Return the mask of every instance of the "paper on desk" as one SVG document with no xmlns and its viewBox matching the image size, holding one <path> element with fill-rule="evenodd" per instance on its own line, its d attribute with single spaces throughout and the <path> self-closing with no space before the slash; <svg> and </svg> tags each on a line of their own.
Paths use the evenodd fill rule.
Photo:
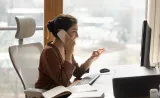
<svg viewBox="0 0 160 98">
<path fill-rule="evenodd" d="M 83 84 L 85 85 L 82 85 L 70 86 L 66 88 L 69 89 L 69 91 L 73 92 L 72 93 L 85 92 L 89 92 L 96 91 L 98 90 L 94 87 L 88 84 Z"/>
<path fill-rule="evenodd" d="M 70 98 L 104 98 L 105 96 L 106 95 L 102 92 L 85 92 L 81 93 L 75 93 L 71 94 L 72 95 L 68 97 Z"/>
</svg>

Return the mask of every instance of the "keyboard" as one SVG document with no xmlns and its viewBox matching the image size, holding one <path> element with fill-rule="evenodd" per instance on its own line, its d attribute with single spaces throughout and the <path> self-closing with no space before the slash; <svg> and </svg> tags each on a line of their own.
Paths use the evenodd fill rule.
<svg viewBox="0 0 160 98">
<path fill-rule="evenodd" d="M 97 79 L 101 76 L 100 75 L 99 73 L 95 74 L 90 74 L 87 76 L 86 76 L 79 81 L 76 85 L 79 85 L 88 84 L 92 85 L 96 80 Z"/>
</svg>

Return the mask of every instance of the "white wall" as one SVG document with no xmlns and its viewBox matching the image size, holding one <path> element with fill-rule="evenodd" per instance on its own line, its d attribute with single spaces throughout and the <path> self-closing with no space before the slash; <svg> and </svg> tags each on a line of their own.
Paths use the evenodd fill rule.
<svg viewBox="0 0 160 98">
<path fill-rule="evenodd" d="M 150 60 L 151 64 L 155 63 L 160 61 L 160 38 L 159 40 L 160 36 L 159 38 L 160 30 L 160 0 L 148 0 L 147 13 L 147 20 L 149 24 L 152 29 L 151 44 L 150 56 Z"/>
</svg>

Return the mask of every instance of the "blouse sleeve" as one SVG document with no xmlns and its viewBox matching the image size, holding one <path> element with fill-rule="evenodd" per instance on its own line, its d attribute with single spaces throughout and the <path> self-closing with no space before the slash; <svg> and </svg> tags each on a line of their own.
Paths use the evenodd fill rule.
<svg viewBox="0 0 160 98">
<path fill-rule="evenodd" d="M 64 61 L 62 64 L 60 61 L 54 50 L 50 48 L 51 49 L 49 49 L 45 51 L 46 59 L 46 66 L 45 68 L 47 69 L 45 69 L 48 74 L 55 82 L 55 83 L 59 85 L 68 86 L 69 83 L 73 73 L 75 69 L 75 66 L 69 62 L 68 61 Z"/>
<path fill-rule="evenodd" d="M 76 67 L 74 72 L 73 73 L 74 76 L 78 79 L 80 79 L 83 74 L 87 72 L 88 74 L 89 70 L 90 69 L 85 69 L 85 68 L 83 64 L 79 67 L 78 63 L 75 61 L 74 56 L 73 58 L 73 65 Z"/>
</svg>

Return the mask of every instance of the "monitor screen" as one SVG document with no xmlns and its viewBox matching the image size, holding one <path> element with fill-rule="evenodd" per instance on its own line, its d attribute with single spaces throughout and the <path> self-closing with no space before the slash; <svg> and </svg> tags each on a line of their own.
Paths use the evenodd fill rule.
<svg viewBox="0 0 160 98">
<path fill-rule="evenodd" d="M 141 50 L 141 66 L 150 67 L 150 50 L 151 36 L 151 31 L 152 31 L 150 26 L 149 26 L 147 21 L 145 20 L 143 23 L 142 35 Z"/>
</svg>

